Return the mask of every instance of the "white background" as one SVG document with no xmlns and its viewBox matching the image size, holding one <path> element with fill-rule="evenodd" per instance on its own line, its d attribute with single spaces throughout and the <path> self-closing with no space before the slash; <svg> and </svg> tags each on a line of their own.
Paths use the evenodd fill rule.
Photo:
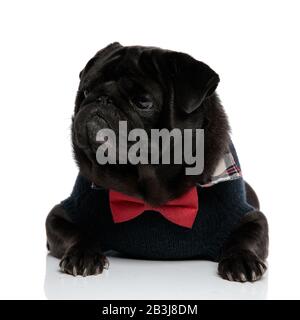
<svg viewBox="0 0 300 320">
<path fill-rule="evenodd" d="M 1 100 L 0 150 L 1 154 L 0 213 L 0 298 L 32 299 L 75 298 L 145 298 L 254 299 L 300 298 L 299 257 L 299 229 L 300 221 L 299 198 L 299 77 L 300 65 L 299 34 L 300 26 L 298 1 L 174 1 L 19 1 L 9 0 L 0 4 L 0 84 Z M 253 186 L 259 195 L 263 212 L 267 215 L 270 226 L 270 253 L 268 274 L 263 280 L 254 284 L 239 284 L 221 280 L 216 274 L 216 264 L 204 261 L 174 262 L 145 261 L 111 258 L 111 269 L 100 277 L 76 278 L 58 273 L 58 260 L 47 256 L 44 223 L 47 214 L 52 207 L 70 193 L 77 171 L 72 156 L 70 142 L 70 124 L 79 72 L 96 52 L 114 40 L 124 45 L 151 45 L 186 52 L 210 65 L 220 76 L 221 80 L 218 91 L 230 119 L 233 138 L 242 164 L 244 176 Z"/>
</svg>

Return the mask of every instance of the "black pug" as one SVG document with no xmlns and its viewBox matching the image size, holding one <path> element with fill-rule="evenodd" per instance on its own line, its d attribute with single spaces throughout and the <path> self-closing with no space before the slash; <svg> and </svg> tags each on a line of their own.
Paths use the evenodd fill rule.
<svg viewBox="0 0 300 320">
<path fill-rule="evenodd" d="M 229 152 L 234 160 L 230 167 L 240 167 L 229 134 L 229 126 L 226 115 L 215 91 L 220 78 L 210 67 L 186 54 L 153 47 L 131 46 L 125 47 L 117 43 L 112 43 L 97 53 L 87 64 L 80 74 L 80 83 L 76 98 L 74 116 L 72 122 L 72 140 L 75 158 L 80 170 L 71 196 L 52 209 L 46 220 L 47 244 L 51 254 L 60 259 L 61 270 L 69 274 L 86 276 L 101 273 L 109 264 L 104 252 L 108 250 L 115 250 L 132 257 L 151 259 L 174 259 L 203 258 L 219 262 L 217 271 L 223 279 L 242 282 L 259 280 L 266 270 L 265 262 L 268 252 L 268 226 L 266 218 L 259 210 L 259 202 L 253 189 L 237 174 L 238 178 L 205 187 L 210 181 L 221 159 Z M 117 132 L 120 120 L 126 120 L 129 128 L 142 128 L 148 131 L 153 128 L 181 129 L 194 128 L 204 129 L 204 171 L 197 175 L 186 175 L 184 170 L 187 164 L 109 164 L 99 165 L 95 155 L 99 142 L 95 137 L 100 128 L 110 128 Z M 197 197 L 197 214 L 191 227 L 181 226 L 166 219 L 156 209 L 182 197 L 191 190 L 196 190 L 191 197 Z M 126 204 L 127 199 L 139 199 L 152 208 L 130 220 L 117 223 L 112 217 L 110 198 L 112 191 L 125 197 L 120 217 L 127 215 Z M 174 211 L 180 220 L 181 210 L 177 205 Z"/>
</svg>

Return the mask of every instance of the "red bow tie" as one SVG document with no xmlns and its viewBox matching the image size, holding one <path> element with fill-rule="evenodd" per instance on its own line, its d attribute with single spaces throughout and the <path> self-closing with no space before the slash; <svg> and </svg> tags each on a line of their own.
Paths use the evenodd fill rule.
<svg viewBox="0 0 300 320">
<path fill-rule="evenodd" d="M 143 200 L 133 197 L 111 190 L 109 192 L 110 206 L 114 222 L 117 223 L 128 221 L 138 216 L 147 210 L 156 211 L 160 212 L 166 219 L 178 225 L 189 228 L 192 228 L 195 219 L 198 211 L 198 196 L 196 186 L 180 197 L 170 201 L 163 205 L 158 207 L 153 207 L 143 202 Z"/>
</svg>

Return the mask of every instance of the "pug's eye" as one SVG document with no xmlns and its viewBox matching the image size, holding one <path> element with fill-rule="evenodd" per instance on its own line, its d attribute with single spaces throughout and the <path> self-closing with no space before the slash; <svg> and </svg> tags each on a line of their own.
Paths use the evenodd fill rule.
<svg viewBox="0 0 300 320">
<path fill-rule="evenodd" d="M 153 102 L 149 97 L 145 96 L 138 96 L 140 97 L 136 97 L 133 101 L 136 107 L 137 107 L 142 110 L 148 110 L 152 108 L 153 106 Z"/>
</svg>

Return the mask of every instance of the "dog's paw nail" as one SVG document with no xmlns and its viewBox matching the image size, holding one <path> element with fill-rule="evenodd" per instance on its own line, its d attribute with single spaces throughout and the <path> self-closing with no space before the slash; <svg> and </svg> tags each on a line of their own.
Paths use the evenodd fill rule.
<svg viewBox="0 0 300 320">
<path fill-rule="evenodd" d="M 77 275 L 77 270 L 76 266 L 73 266 L 72 274 L 76 277 Z"/>
<path fill-rule="evenodd" d="M 262 265 L 264 264 L 259 263 L 259 268 L 261 272 L 261 274 L 265 274 L 264 273 L 266 270 L 266 266 Z"/>
<path fill-rule="evenodd" d="M 60 264 L 60 268 L 63 273 L 65 270 L 66 261 L 64 259 Z"/>
<path fill-rule="evenodd" d="M 256 272 L 254 271 L 252 271 L 251 276 L 251 281 L 256 281 L 258 277 L 257 276 Z"/>
<path fill-rule="evenodd" d="M 246 282 L 247 281 L 246 277 L 244 273 L 240 273 L 240 278 L 241 282 Z"/>
<path fill-rule="evenodd" d="M 229 281 L 234 281 L 231 273 L 229 272 L 227 272 L 226 275 Z"/>
<path fill-rule="evenodd" d="M 86 277 L 87 275 L 87 268 L 85 268 L 82 274 L 83 277 Z"/>
<path fill-rule="evenodd" d="M 95 271 L 95 275 L 97 275 L 101 273 L 100 268 L 99 266 L 98 266 Z"/>
<path fill-rule="evenodd" d="M 106 257 L 104 261 L 103 269 L 106 269 L 106 271 L 109 267 L 109 261 Z"/>
</svg>

